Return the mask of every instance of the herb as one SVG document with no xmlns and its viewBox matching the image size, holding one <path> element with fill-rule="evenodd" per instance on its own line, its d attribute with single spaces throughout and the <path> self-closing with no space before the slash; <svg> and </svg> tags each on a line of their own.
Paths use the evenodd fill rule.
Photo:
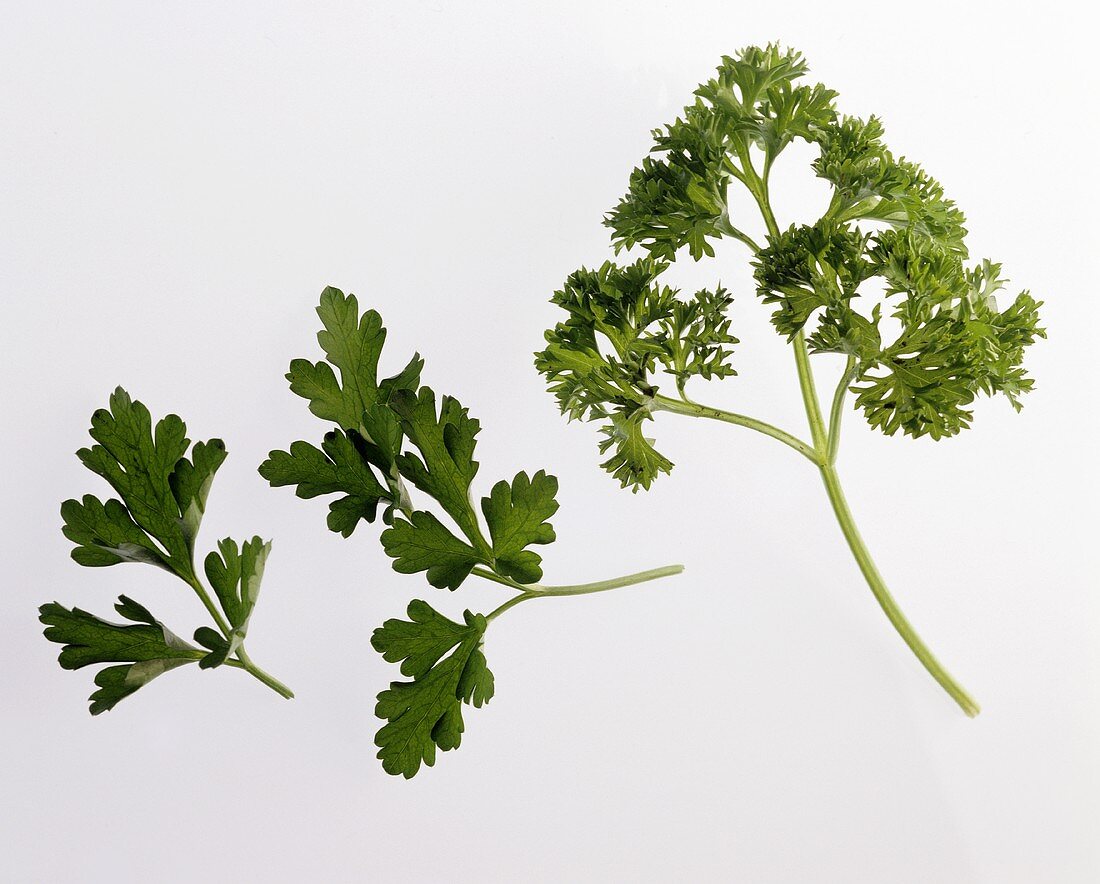
<svg viewBox="0 0 1100 884">
<path fill-rule="evenodd" d="M 196 443 L 190 450 L 184 423 L 174 414 L 161 419 L 154 428 L 149 410 L 119 387 L 110 398 L 110 409 L 94 413 L 90 433 L 96 444 L 77 453 L 84 466 L 108 481 L 120 498 L 103 501 L 91 495 L 61 505 L 65 536 L 75 544 L 71 556 L 79 565 L 98 567 L 138 561 L 173 573 L 198 595 L 218 629 L 202 626 L 193 634 L 196 646 L 179 637 L 134 600 L 122 595 L 114 609 L 128 623 L 116 624 L 75 607 L 70 609 L 56 602 L 40 606 L 45 638 L 63 645 L 58 660 L 64 670 L 114 662 L 97 673 L 89 711 L 94 715 L 109 710 L 163 672 L 196 662 L 201 670 L 226 665 L 247 671 L 287 699 L 293 696 L 291 690 L 252 663 L 243 646 L 271 545 L 255 537 L 241 545 L 226 538 L 205 558 L 204 569 L 218 605 L 197 575 L 194 560 L 195 542 L 215 473 L 228 456 L 220 439 Z"/>
<path fill-rule="evenodd" d="M 317 311 L 324 328 L 318 336 L 327 361 L 293 360 L 288 374 L 291 390 L 309 401 L 311 412 L 334 426 L 318 447 L 303 441 L 294 442 L 287 451 L 272 451 L 259 472 L 274 486 L 294 486 L 300 498 L 340 494 L 329 506 L 328 527 L 348 538 L 363 520 L 372 524 L 381 512 L 381 543 L 396 572 L 410 574 L 423 572 L 432 587 L 455 590 L 472 574 L 515 593 L 487 615 L 467 610 L 453 621 L 419 598 L 408 604 L 407 619 L 390 619 L 373 632 L 372 646 L 408 680 L 394 682 L 377 697 L 376 715 L 385 722 L 374 738 L 384 771 L 409 777 L 435 762 L 436 752 L 458 748 L 464 729 L 462 705 L 482 706 L 494 696 L 494 679 L 482 649 L 486 629 L 497 617 L 516 605 L 532 599 L 593 593 L 680 573 L 682 566 L 670 566 L 595 583 L 567 586 L 542 585 L 542 558 L 532 547 L 553 543 L 556 535 L 548 520 L 557 512 L 557 479 L 540 470 L 496 482 L 476 508 L 472 496 L 479 465 L 474 456 L 480 425 L 456 399 L 419 384 L 423 361 L 415 355 L 397 375 L 379 380 L 379 362 L 386 336 L 379 314 L 371 309 L 360 316 L 356 297 L 326 287 Z M 412 501 L 417 490 L 428 509 Z"/>
<path fill-rule="evenodd" d="M 771 45 L 724 58 L 715 77 L 698 87 L 695 100 L 674 122 L 654 131 L 654 148 L 630 177 L 627 193 L 605 219 L 617 252 L 639 245 L 649 254 L 626 266 L 607 261 L 598 270 L 578 269 L 552 298 L 567 317 L 546 334 L 547 346 L 535 359 L 565 415 L 603 422 L 600 451 L 613 453 L 602 465 L 626 487 L 646 489 L 673 465 L 645 434 L 649 422 L 662 412 L 723 421 L 764 433 L 796 450 L 819 469 L 842 531 L 877 601 L 924 666 L 970 716 L 979 708 L 923 644 L 890 595 L 859 534 L 841 488 L 836 468 L 842 415 L 850 392 L 869 424 L 887 434 L 949 438 L 970 425 L 975 397 L 1002 393 L 1017 410 L 1033 383 L 1021 366 L 1025 348 L 1045 334 L 1038 324 L 1038 303 L 1025 291 L 1002 310 L 996 301 L 1004 285 L 1000 266 L 987 260 L 968 268 L 963 215 L 931 175 L 885 147 L 880 120 L 838 116 L 832 90 L 799 82 L 808 69 L 800 54 Z M 721 287 L 686 298 L 660 281 L 664 272 L 685 249 L 694 260 L 715 256 L 713 242 L 729 236 L 751 250 L 758 296 L 775 307 L 771 322 L 792 347 L 811 435 L 809 442 L 756 418 L 699 404 L 685 392 L 688 380 L 730 377 L 733 338 L 725 312 L 732 299 Z M 769 200 L 769 178 L 776 159 L 795 138 L 815 144 L 820 152 L 812 171 L 832 185 L 832 200 L 817 222 L 780 229 Z M 826 424 L 810 364 L 810 354 L 839 354 L 846 360 Z M 729 213 L 729 187 L 744 186 L 755 200 L 767 230 L 766 242 L 758 244 Z M 675 380 L 675 395 L 666 395 L 658 385 L 661 373 Z"/>
</svg>

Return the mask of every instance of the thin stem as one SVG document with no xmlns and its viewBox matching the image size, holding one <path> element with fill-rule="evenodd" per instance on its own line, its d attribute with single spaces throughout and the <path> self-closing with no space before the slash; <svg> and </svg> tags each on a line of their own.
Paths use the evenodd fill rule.
<svg viewBox="0 0 1100 884">
<path fill-rule="evenodd" d="M 968 716 L 975 717 L 980 711 L 979 705 L 939 662 L 918 635 L 893 598 L 873 561 L 859 532 L 847 503 L 835 468 L 830 464 L 820 468 L 828 496 L 843 533 L 860 569 L 877 601 L 894 627 L 925 668 L 956 702 Z"/>
<path fill-rule="evenodd" d="M 959 705 L 968 716 L 975 717 L 981 708 L 952 677 L 929 650 L 901 611 L 877 569 L 859 532 L 845 498 L 837 473 L 830 457 L 834 458 L 838 444 L 839 423 L 834 413 L 832 428 L 827 439 L 802 331 L 798 333 L 794 342 L 796 361 L 804 404 L 817 451 L 826 456 L 819 466 L 830 502 L 851 551 L 874 596 L 892 624 L 925 668 Z M 843 397 L 834 397 L 833 411 L 838 413 Z"/>
<path fill-rule="evenodd" d="M 826 433 L 820 405 L 806 346 L 804 332 L 800 329 L 796 334 L 792 343 L 795 356 L 800 388 L 816 451 L 823 456 L 827 454 L 827 444 Z"/>
<path fill-rule="evenodd" d="M 515 580 L 499 575 L 487 568 L 479 566 L 475 566 L 471 573 L 482 578 L 502 585 L 521 590 L 525 590 L 527 587 Z"/>
<path fill-rule="evenodd" d="M 245 650 L 243 646 L 239 646 L 236 651 L 236 655 L 242 667 L 260 681 L 287 699 L 293 699 L 294 692 L 281 682 L 262 669 L 255 665 Z"/>
<path fill-rule="evenodd" d="M 208 612 L 223 635 L 227 640 L 231 638 L 232 629 L 210 597 L 206 589 L 197 577 L 193 577 L 186 582 L 188 582 L 200 599 Z"/>
<path fill-rule="evenodd" d="M 822 461 L 815 448 L 789 433 L 763 421 L 743 415 L 687 401 L 679 401 L 659 394 L 654 397 L 654 409 L 684 415 L 722 421 L 751 429 L 776 439 L 794 449 L 816 465 L 820 465 Z"/>
<path fill-rule="evenodd" d="M 752 194 L 759 207 L 770 236 L 774 237 L 779 235 L 779 229 L 770 204 L 767 179 L 770 168 L 766 165 L 764 178 L 757 173 L 752 163 L 747 146 L 744 147 L 738 147 L 737 151 L 743 167 L 744 177 L 743 181 Z"/>
<path fill-rule="evenodd" d="M 855 357 L 850 355 L 847 360 L 846 366 L 835 391 L 830 414 L 828 431 L 827 460 L 830 465 L 835 464 L 838 456 L 843 406 L 848 387 L 855 373 L 857 361 Z"/>
<path fill-rule="evenodd" d="M 801 393 L 814 444 L 813 448 L 831 505 L 850 549 L 874 596 L 892 624 L 925 668 L 970 717 L 978 715 L 980 707 L 936 659 L 901 611 L 877 569 L 859 532 L 847 503 L 834 464 L 839 445 L 840 414 L 852 364 L 851 358 L 833 401 L 830 428 L 827 434 L 807 352 L 804 332 L 800 329 L 793 339 L 793 344 Z M 746 175 L 745 182 L 759 205 L 770 235 L 778 236 L 778 227 L 770 206 L 767 183 L 767 166 L 764 180 L 757 176 L 745 151 L 741 153 Z"/>
<path fill-rule="evenodd" d="M 602 592 L 618 588 L 637 584 L 679 574 L 684 570 L 684 566 L 677 564 L 653 569 L 606 580 L 583 584 L 550 586 L 538 584 L 519 584 L 504 578 L 498 579 L 494 581 L 520 589 L 519 593 L 486 615 L 486 620 L 491 621 L 507 610 L 523 601 L 534 598 L 572 596 Z M 479 576 L 485 577 L 487 572 L 479 568 L 473 570 Z"/>
<path fill-rule="evenodd" d="M 271 675 L 254 664 L 241 644 L 235 651 L 237 659 L 229 658 L 225 660 L 225 664 L 248 671 L 252 675 L 285 698 L 290 699 L 294 697 L 292 690 Z M 211 599 L 209 594 L 197 577 L 193 576 L 187 582 L 193 588 L 223 635 L 228 640 L 232 641 L 232 630 L 225 618 Z"/>
<path fill-rule="evenodd" d="M 685 570 L 681 563 L 657 568 L 596 582 L 570 585 L 550 585 L 532 584 L 525 587 L 527 591 L 539 596 L 563 596 L 580 595 L 601 592 L 680 574 Z"/>
<path fill-rule="evenodd" d="M 727 214 L 724 213 L 719 220 L 716 225 L 719 230 L 727 235 L 740 241 L 746 245 L 755 253 L 761 250 L 760 246 L 748 235 L 739 229 L 734 227 Z"/>
<path fill-rule="evenodd" d="M 536 597 L 532 594 L 522 592 L 506 601 L 491 612 L 485 618 L 487 623 L 492 621 L 501 614 L 518 604 L 531 598 Z"/>
</svg>

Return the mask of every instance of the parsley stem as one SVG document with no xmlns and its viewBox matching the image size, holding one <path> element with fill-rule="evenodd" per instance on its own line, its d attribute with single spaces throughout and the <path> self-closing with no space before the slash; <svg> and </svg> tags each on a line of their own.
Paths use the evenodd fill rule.
<svg viewBox="0 0 1100 884">
<path fill-rule="evenodd" d="M 673 413 L 722 421 L 751 429 L 776 439 L 794 449 L 816 465 L 821 465 L 822 459 L 815 448 L 789 433 L 763 421 L 743 415 L 708 406 L 700 405 L 690 401 L 680 401 L 659 394 L 654 397 L 653 410 L 667 411 Z"/>
<path fill-rule="evenodd" d="M 242 645 L 235 650 L 241 668 L 247 671 L 260 681 L 285 698 L 290 699 L 294 698 L 294 692 L 284 684 L 259 667 L 255 665 Z"/>
<path fill-rule="evenodd" d="M 187 581 L 194 590 L 219 629 L 226 639 L 230 639 L 232 630 L 227 622 L 210 597 L 206 589 L 196 576 L 193 576 Z"/>
<path fill-rule="evenodd" d="M 237 659 L 229 658 L 225 660 L 225 664 L 247 671 L 260 681 L 285 698 L 290 699 L 294 697 L 293 691 L 271 675 L 254 664 L 241 644 L 235 651 Z M 232 640 L 232 629 L 210 597 L 206 589 L 196 575 L 186 581 L 193 588 L 219 629 L 227 640 Z"/>
<path fill-rule="evenodd" d="M 834 396 L 830 414 L 828 430 L 827 460 L 829 465 L 835 464 L 838 456 L 844 399 L 855 372 L 857 361 L 854 356 L 849 356 L 843 373 L 838 383 Z"/>
<path fill-rule="evenodd" d="M 925 668 L 956 702 L 968 716 L 975 717 L 980 711 L 980 706 L 950 674 L 942 665 L 923 642 L 892 596 L 870 555 L 854 521 L 834 466 L 830 464 L 820 468 L 830 502 L 844 535 L 859 567 L 879 604 L 894 627 Z"/>
<path fill-rule="evenodd" d="M 807 350 L 804 333 L 801 328 L 796 334 L 792 342 L 801 392 L 815 448 L 820 455 L 827 457 L 827 435 Z M 826 462 L 822 459 L 819 463 Z"/>
<path fill-rule="evenodd" d="M 875 598 L 891 623 L 925 668 L 956 702 L 969 717 L 979 714 L 980 707 L 942 665 L 923 642 L 905 616 L 889 591 L 860 534 L 848 505 L 833 462 L 839 442 L 839 414 L 848 377 L 853 367 L 850 359 L 833 404 L 832 424 L 827 438 L 803 335 L 800 330 L 794 341 L 796 364 L 805 407 L 817 451 L 825 455 L 819 466 L 831 505 L 850 549 Z"/>
<path fill-rule="evenodd" d="M 485 616 L 487 621 L 491 621 L 508 609 L 531 598 L 573 596 L 601 592 L 676 575 L 684 571 L 684 565 L 677 564 L 657 568 L 596 582 L 582 584 L 549 586 L 538 584 L 525 585 L 499 576 L 480 568 L 475 568 L 474 573 L 519 590 L 518 594 L 505 602 Z"/>
</svg>

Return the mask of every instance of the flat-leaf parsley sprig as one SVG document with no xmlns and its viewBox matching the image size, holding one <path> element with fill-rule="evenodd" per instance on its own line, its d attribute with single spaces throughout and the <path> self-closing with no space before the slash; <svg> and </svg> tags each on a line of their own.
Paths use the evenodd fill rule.
<svg viewBox="0 0 1100 884">
<path fill-rule="evenodd" d="M 612 454 L 602 465 L 627 488 L 644 489 L 674 466 L 644 433 L 649 421 L 662 412 L 712 419 L 759 431 L 791 447 L 818 468 L 844 536 L 877 601 L 917 657 L 967 714 L 976 715 L 980 708 L 923 644 L 887 589 L 855 525 L 837 474 L 841 419 L 849 400 L 883 433 L 947 438 L 970 426 L 974 398 L 1002 393 L 1016 409 L 1033 384 L 1022 365 L 1025 349 L 1041 336 L 1037 301 L 1024 291 L 1003 307 L 998 304 L 1004 285 L 1000 265 L 987 260 L 968 266 L 963 214 L 922 168 L 887 149 L 880 120 L 838 116 L 833 90 L 800 82 L 807 69 L 801 54 L 771 45 L 728 56 L 677 120 L 654 132 L 654 148 L 630 177 L 627 193 L 606 218 L 616 251 L 640 245 L 648 254 L 628 265 L 606 262 L 596 270 L 578 269 L 552 299 L 568 315 L 549 332 L 536 362 L 565 415 L 603 422 L 601 452 Z M 715 256 L 714 241 L 735 238 L 751 250 L 758 296 L 775 307 L 771 322 L 791 347 L 811 435 L 807 441 L 754 417 L 699 404 L 685 392 L 688 380 L 731 377 L 733 337 L 725 312 L 732 299 L 721 287 L 686 298 L 660 281 L 663 273 L 684 250 L 695 260 Z M 795 138 L 818 146 L 812 170 L 833 187 L 829 206 L 816 223 L 781 228 L 773 212 L 768 186 L 774 161 Z M 810 354 L 840 354 L 846 362 L 825 420 L 811 366 Z M 746 187 L 763 217 L 768 239 L 757 243 L 729 211 L 729 188 Z M 880 303 L 868 308 L 868 283 L 878 284 L 897 332 L 890 335 Z M 665 393 L 663 375 L 674 381 L 674 396 Z"/>
<path fill-rule="evenodd" d="M 376 715 L 385 722 L 374 738 L 384 771 L 409 778 L 435 762 L 437 752 L 458 748 L 464 729 L 462 705 L 482 706 L 494 696 L 495 682 L 482 648 L 487 626 L 507 610 L 533 599 L 595 593 L 676 574 L 684 569 L 675 565 L 582 585 L 544 585 L 541 555 L 531 548 L 554 542 L 556 533 L 548 520 L 557 512 L 557 479 L 541 470 L 497 481 L 475 507 L 472 487 L 480 466 L 474 457 L 479 424 L 456 399 L 419 384 L 423 362 L 416 354 L 396 376 L 379 378 L 379 362 L 386 336 L 380 315 L 371 309 L 360 315 L 356 297 L 326 287 L 317 311 L 324 327 L 317 336 L 327 361 L 294 360 L 287 375 L 292 391 L 308 400 L 311 412 L 333 427 L 319 447 L 297 440 L 285 451 L 272 451 L 259 472 L 274 486 L 295 486 L 299 498 L 340 495 L 329 504 L 328 528 L 349 538 L 361 521 L 374 522 L 381 508 L 383 548 L 398 573 L 423 573 L 432 587 L 455 591 L 471 574 L 500 585 L 514 594 L 485 615 L 467 610 L 453 621 L 419 598 L 408 604 L 407 619 L 390 619 L 372 633 L 372 646 L 407 677 L 377 695 Z"/>
<path fill-rule="evenodd" d="M 205 625 L 194 632 L 194 644 L 180 638 L 137 601 L 121 595 L 114 609 L 127 623 L 119 624 L 55 602 L 40 606 L 45 638 L 64 645 L 58 659 L 64 669 L 111 663 L 96 674 L 96 691 L 89 697 L 91 715 L 107 711 L 164 672 L 196 662 L 202 670 L 225 666 L 245 670 L 285 698 L 294 697 L 289 688 L 255 665 L 243 647 L 271 546 L 256 536 L 240 545 L 231 538 L 222 539 L 204 561 L 204 570 L 214 598 L 200 579 L 194 561 L 195 544 L 214 476 L 228 454 L 220 438 L 190 445 L 182 419 L 172 413 L 153 425 L 149 410 L 118 387 L 110 398 L 110 408 L 94 412 L 90 433 L 96 444 L 77 453 L 85 467 L 108 481 L 119 497 L 103 501 L 92 495 L 62 503 L 63 534 L 75 544 L 70 556 L 79 564 L 95 568 L 134 561 L 160 568 L 183 580 L 200 599 L 217 629 Z"/>
</svg>

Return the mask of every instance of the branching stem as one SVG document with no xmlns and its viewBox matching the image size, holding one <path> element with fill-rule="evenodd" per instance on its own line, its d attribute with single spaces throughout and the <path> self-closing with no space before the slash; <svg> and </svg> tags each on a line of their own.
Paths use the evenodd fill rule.
<svg viewBox="0 0 1100 884">
<path fill-rule="evenodd" d="M 685 566 L 678 564 L 652 569 L 602 581 L 583 584 L 550 586 L 539 584 L 522 584 L 500 576 L 486 569 L 478 567 L 472 571 L 476 575 L 518 590 L 518 594 L 505 602 L 486 616 L 486 621 L 491 621 L 507 610 L 524 601 L 535 598 L 571 596 L 597 593 L 680 574 Z"/>
<path fill-rule="evenodd" d="M 855 356 L 849 356 L 843 373 L 839 381 L 835 392 L 831 409 L 828 430 L 827 461 L 829 465 L 835 464 L 838 454 L 844 401 L 848 388 L 855 374 L 857 363 Z"/>
<path fill-rule="evenodd" d="M 284 684 L 254 664 L 241 644 L 235 651 L 236 659 L 226 658 L 225 664 L 248 672 L 285 698 L 290 699 L 294 697 L 293 691 Z M 197 576 L 193 576 L 186 581 L 194 590 L 220 631 L 227 640 L 232 640 L 232 630 L 222 614 Z"/>
<path fill-rule="evenodd" d="M 799 451 L 819 468 L 832 509 L 859 568 L 877 601 L 891 623 L 925 668 L 969 717 L 977 716 L 981 708 L 940 663 L 920 638 L 890 593 L 860 534 L 846 500 L 835 466 L 839 449 L 841 421 L 845 396 L 856 370 L 856 358 L 849 357 L 832 402 L 829 425 L 825 424 L 811 367 L 804 332 L 800 330 L 792 340 L 801 394 L 811 433 L 812 445 L 770 425 L 752 418 L 658 395 L 654 399 L 654 409 L 693 416 L 710 418 L 750 428 L 770 436 Z M 740 179 L 751 192 L 761 211 L 770 237 L 778 236 L 779 229 L 770 204 L 767 179 L 771 164 L 765 162 L 763 178 L 757 174 L 746 147 L 738 151 L 742 165 Z M 522 595 L 498 608 L 494 615 L 526 598 Z"/>
<path fill-rule="evenodd" d="M 654 398 L 653 410 L 666 411 L 678 414 L 721 421 L 748 428 L 778 440 L 797 451 L 816 465 L 820 465 L 821 461 L 815 448 L 789 433 L 763 421 L 748 416 L 698 404 L 687 400 L 681 401 L 657 394 Z"/>
<path fill-rule="evenodd" d="M 226 660 L 228 664 L 235 665 L 251 674 L 260 681 L 285 698 L 292 699 L 295 695 L 290 688 L 253 663 L 243 647 L 238 647 L 236 652 L 237 660 Z"/>
<path fill-rule="evenodd" d="M 839 438 L 839 412 L 843 399 L 842 392 L 847 383 L 844 378 L 833 404 L 833 426 L 826 432 L 822 421 L 820 407 L 803 335 L 800 331 L 794 342 L 796 362 L 805 408 L 817 449 L 825 457 L 819 466 L 829 500 L 851 551 L 874 596 L 891 623 L 925 668 L 956 702 L 968 716 L 975 717 L 981 708 L 942 665 L 923 642 L 890 593 L 859 532 L 847 503 L 833 462 Z M 851 364 L 844 374 L 847 379 Z"/>
</svg>

